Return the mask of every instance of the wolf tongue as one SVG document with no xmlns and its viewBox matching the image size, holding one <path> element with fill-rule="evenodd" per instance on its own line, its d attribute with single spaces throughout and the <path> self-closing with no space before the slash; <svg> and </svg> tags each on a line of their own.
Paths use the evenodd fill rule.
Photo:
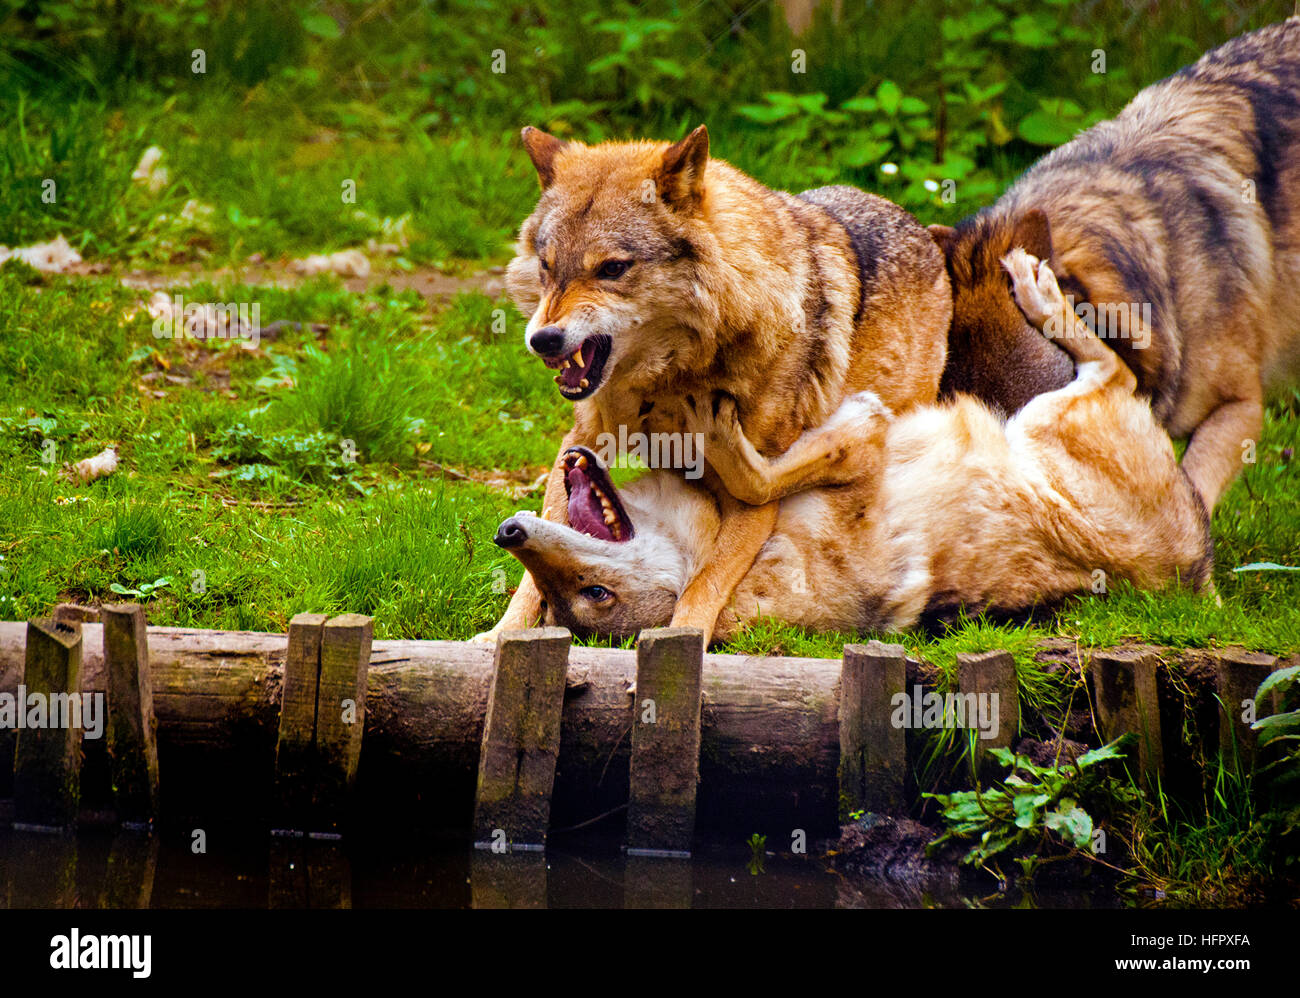
<svg viewBox="0 0 1300 998">
<path fill-rule="evenodd" d="M 566 472 L 569 486 L 568 517 L 570 527 L 582 533 L 605 540 L 613 540 L 612 529 L 604 522 L 603 509 L 589 477 L 581 468 L 573 467 Z"/>
<path fill-rule="evenodd" d="M 581 365 L 573 363 L 561 370 L 560 375 L 561 381 L 566 387 L 575 388 L 580 386 L 582 379 L 586 378 L 594 359 L 595 349 L 589 351 L 590 355 L 585 358 L 586 362 Z M 579 355 L 583 352 L 581 347 L 578 351 Z"/>
</svg>

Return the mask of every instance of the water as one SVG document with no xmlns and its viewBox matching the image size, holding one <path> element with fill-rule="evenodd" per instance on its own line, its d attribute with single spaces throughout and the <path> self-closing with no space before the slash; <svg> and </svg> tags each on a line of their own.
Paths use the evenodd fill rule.
<svg viewBox="0 0 1300 998">
<path fill-rule="evenodd" d="M 212 829 L 196 853 L 196 838 L 172 833 L 155 836 L 90 830 L 62 837 L 0 829 L 0 906 L 11 908 L 239 908 L 461 908 L 484 907 L 583 908 L 663 907 L 706 908 L 1119 907 L 1123 902 L 1110 891 L 1079 888 L 998 894 L 988 882 L 967 886 L 899 884 L 857 878 L 836 872 L 827 857 L 765 854 L 758 860 L 745 843 L 704 843 L 689 860 L 626 857 L 612 840 L 595 838 L 553 847 L 545 854 L 522 853 L 500 856 L 447 843 L 373 839 L 342 843 L 252 836 Z"/>
</svg>

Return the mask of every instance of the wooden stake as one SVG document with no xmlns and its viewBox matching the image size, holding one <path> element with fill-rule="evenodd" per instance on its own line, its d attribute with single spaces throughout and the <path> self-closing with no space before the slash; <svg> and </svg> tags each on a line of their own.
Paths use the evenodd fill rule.
<svg viewBox="0 0 1300 998">
<path fill-rule="evenodd" d="M 1219 700 L 1220 749 L 1225 763 L 1235 758 L 1248 768 L 1255 760 L 1259 733 L 1250 729 L 1252 722 L 1279 710 L 1277 694 L 1266 695 L 1266 703 L 1255 703 L 1254 698 L 1259 685 L 1280 666 L 1276 656 L 1230 648 L 1216 654 L 1216 683 Z M 1251 719 L 1242 719 L 1247 714 Z"/>
<path fill-rule="evenodd" d="M 1114 649 L 1095 653 L 1092 657 L 1092 673 L 1098 721 L 1103 738 L 1108 742 L 1130 732 L 1138 736 L 1138 768 L 1144 781 L 1152 786 L 1163 771 L 1163 747 L 1156 678 L 1157 658 L 1153 652 L 1143 649 Z"/>
<path fill-rule="evenodd" d="M 637 674 L 633 721 L 627 847 L 628 855 L 689 857 L 693 838 L 701 740 L 703 632 L 694 628 L 667 628 L 642 631 L 637 643 Z"/>
<path fill-rule="evenodd" d="M 120 821 L 128 825 L 148 825 L 158 816 L 159 774 L 152 686 L 144 610 L 137 603 L 102 606 L 103 644 L 108 686 L 107 736 L 115 803 Z"/>
<path fill-rule="evenodd" d="M 904 782 L 906 771 L 906 728 L 892 724 L 894 698 L 906 690 L 906 656 L 902 646 L 873 641 L 865 645 L 857 644 L 844 646 L 839 708 L 840 738 L 840 821 L 847 821 L 850 811 L 896 812 L 904 806 Z"/>
<path fill-rule="evenodd" d="M 18 690 L 24 694 L 15 704 L 19 729 L 15 752 L 14 794 L 15 800 L 15 827 L 28 830 L 61 831 L 76 823 L 80 798 L 81 729 L 72 725 L 70 694 L 81 695 L 82 636 L 80 622 L 65 623 L 51 619 L 35 619 L 28 621 L 24 676 Z M 43 703 L 45 708 L 36 716 L 35 709 Z M 35 720 L 42 726 L 27 726 Z"/>
<path fill-rule="evenodd" d="M 495 851 L 544 848 L 549 824 L 551 798 L 560 743 L 560 727 L 571 636 L 565 628 L 542 628 L 501 633 L 498 638 L 481 747 L 474 821 L 475 848 Z"/>
<path fill-rule="evenodd" d="M 365 725 L 367 678 L 373 631 L 372 617 L 351 613 L 338 616 L 326 622 L 322 630 L 315 738 L 317 766 L 313 797 L 317 831 L 336 835 L 341 831 L 348 801 L 355 784 Z"/>
<path fill-rule="evenodd" d="M 299 613 L 290 620 L 276 755 L 276 796 L 278 813 L 274 821 L 284 829 L 304 830 L 310 822 L 313 778 L 317 691 L 319 682 L 319 666 L 323 627 L 328 617 L 323 614 Z"/>
</svg>

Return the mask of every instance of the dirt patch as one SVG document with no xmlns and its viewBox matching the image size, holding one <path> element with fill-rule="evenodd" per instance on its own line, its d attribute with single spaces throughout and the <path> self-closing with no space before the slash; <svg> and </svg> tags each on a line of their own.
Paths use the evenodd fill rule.
<svg viewBox="0 0 1300 998">
<path fill-rule="evenodd" d="M 68 268 L 67 273 L 84 275 L 97 274 L 116 274 L 123 285 L 142 292 L 151 292 L 203 281 L 218 283 L 233 280 L 248 284 L 291 288 L 299 286 L 310 278 L 293 270 L 289 261 L 270 261 L 208 270 L 198 267 L 186 267 L 162 269 L 116 269 L 102 262 L 82 263 Z M 496 266 L 462 276 L 451 275 L 431 266 L 419 266 L 407 270 L 391 265 L 374 267 L 368 276 L 342 278 L 342 284 L 349 292 L 362 293 L 386 284 L 396 290 L 414 290 L 429 301 L 444 301 L 463 292 L 479 292 L 494 298 L 504 291 L 504 267 Z"/>
</svg>

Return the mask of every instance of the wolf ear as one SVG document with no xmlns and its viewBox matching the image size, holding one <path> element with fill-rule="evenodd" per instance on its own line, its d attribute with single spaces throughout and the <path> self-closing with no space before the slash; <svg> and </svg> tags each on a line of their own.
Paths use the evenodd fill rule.
<svg viewBox="0 0 1300 998">
<path fill-rule="evenodd" d="M 1040 209 L 1035 208 L 1024 213 L 1016 222 L 1012 233 L 1011 246 L 1022 248 L 1042 261 L 1049 261 L 1052 255 L 1052 243 L 1049 223 L 1046 214 Z"/>
<path fill-rule="evenodd" d="M 927 228 L 934 241 L 938 246 L 946 255 L 950 244 L 955 232 L 954 227 L 938 224 L 930 224 Z"/>
<path fill-rule="evenodd" d="M 702 194 L 704 175 L 709 153 L 709 141 L 706 126 L 702 124 L 684 138 L 670 146 L 664 152 L 656 182 L 656 186 L 661 198 L 672 208 L 683 208 L 693 206 Z"/>
<path fill-rule="evenodd" d="M 544 191 L 553 183 L 555 177 L 554 161 L 558 152 L 566 147 L 567 143 L 551 135 L 531 126 L 527 126 L 522 129 L 521 135 L 524 146 L 538 173 L 541 186 Z"/>
</svg>

